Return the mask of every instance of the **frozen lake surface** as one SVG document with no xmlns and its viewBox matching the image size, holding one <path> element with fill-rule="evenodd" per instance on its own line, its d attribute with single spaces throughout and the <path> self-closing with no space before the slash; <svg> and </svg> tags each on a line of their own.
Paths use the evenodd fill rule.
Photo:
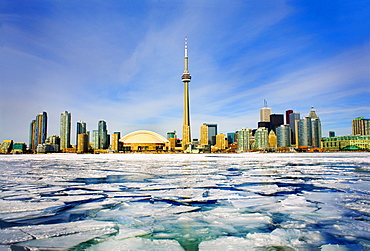
<svg viewBox="0 0 370 251">
<path fill-rule="evenodd" d="M 334 153 L 270 154 L 247 153 L 243 154 L 178 154 L 154 155 L 146 154 L 87 155 L 65 154 L 35 155 L 0 155 L 0 250 L 223 250 L 370 250 L 370 153 Z"/>
</svg>

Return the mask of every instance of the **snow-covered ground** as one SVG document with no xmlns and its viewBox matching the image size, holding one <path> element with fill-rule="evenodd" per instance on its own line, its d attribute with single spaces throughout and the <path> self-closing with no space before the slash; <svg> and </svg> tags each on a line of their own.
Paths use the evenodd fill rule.
<svg viewBox="0 0 370 251">
<path fill-rule="evenodd" d="M 29 155 L 0 155 L 0 250 L 11 250 L 17 247 L 45 250 L 223 250 L 286 250 L 370 250 L 370 153 L 323 153 L 277 154 L 246 153 L 242 154 L 151 154 L 80 155 L 72 154 Z"/>
</svg>

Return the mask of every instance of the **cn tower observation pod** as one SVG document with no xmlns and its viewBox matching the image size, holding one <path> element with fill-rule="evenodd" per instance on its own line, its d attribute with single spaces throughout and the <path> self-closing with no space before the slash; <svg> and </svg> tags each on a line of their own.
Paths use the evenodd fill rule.
<svg viewBox="0 0 370 251">
<path fill-rule="evenodd" d="M 127 151 L 137 152 L 146 151 L 167 151 L 169 147 L 170 142 L 164 137 L 154 132 L 146 130 L 141 130 L 139 131 L 135 131 L 128 134 L 124 136 L 120 139 L 120 142 L 122 142 L 124 150 Z"/>
</svg>

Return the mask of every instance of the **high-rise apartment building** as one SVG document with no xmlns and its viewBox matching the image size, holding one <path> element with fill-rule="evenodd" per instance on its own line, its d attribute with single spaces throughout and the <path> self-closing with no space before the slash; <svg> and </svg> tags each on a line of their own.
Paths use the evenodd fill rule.
<svg viewBox="0 0 370 251">
<path fill-rule="evenodd" d="M 71 146 L 70 142 L 71 132 L 71 113 L 69 113 L 66 111 L 63 113 L 61 113 L 60 124 L 60 150 L 62 150 L 65 148 L 70 148 Z"/>
<path fill-rule="evenodd" d="M 99 135 L 99 131 L 97 130 L 93 130 L 92 135 L 92 140 L 93 146 L 92 146 L 94 150 L 98 150 L 99 148 L 99 142 L 100 144 Z"/>
<path fill-rule="evenodd" d="M 190 117 L 189 90 L 189 84 L 191 80 L 191 76 L 188 69 L 188 51 L 187 36 L 185 39 L 185 45 L 184 66 L 184 72 L 182 75 L 182 81 L 184 84 L 184 115 L 183 120 L 182 141 L 182 150 L 186 150 L 191 143 L 191 138 L 190 121 Z"/>
<path fill-rule="evenodd" d="M 363 117 L 359 117 L 353 120 L 352 121 L 352 135 L 370 135 L 370 119 L 366 119 Z"/>
<path fill-rule="evenodd" d="M 35 150 L 35 143 L 36 137 L 35 139 L 36 131 L 36 120 L 32 120 L 30 124 L 29 139 L 29 151 L 30 149 L 33 153 Z"/>
<path fill-rule="evenodd" d="M 316 115 L 316 111 L 312 106 L 311 112 L 310 110 L 309 116 L 311 119 L 312 126 L 311 124 L 312 132 L 312 146 L 314 147 L 321 148 L 322 131 L 321 128 L 321 122 L 317 114 Z"/>
<path fill-rule="evenodd" d="M 263 128 L 258 128 L 255 133 L 254 138 L 255 138 L 254 149 L 259 150 L 264 150 L 268 148 L 268 130 L 269 129 L 261 127 Z"/>
<path fill-rule="evenodd" d="M 80 133 L 79 135 L 78 133 L 78 138 L 77 143 L 78 141 L 77 148 L 77 153 L 86 153 L 88 152 L 89 144 L 88 135 L 85 133 Z"/>
<path fill-rule="evenodd" d="M 82 121 L 78 121 L 76 127 L 76 145 L 78 145 L 78 135 L 80 134 L 87 133 L 86 127 L 86 123 Z"/>
<path fill-rule="evenodd" d="M 121 137 L 120 136 L 120 132 L 114 132 L 111 136 L 111 150 L 112 150 L 117 153 L 118 152 L 122 149 L 119 148 L 121 148 L 120 146 L 121 142 L 119 141 Z"/>
<path fill-rule="evenodd" d="M 99 148 L 97 149 L 108 149 L 109 145 L 109 139 L 106 122 L 104 120 L 100 120 L 98 124 L 99 143 Z"/>
<path fill-rule="evenodd" d="M 303 117 L 298 123 L 298 146 L 301 147 L 308 147 L 312 146 L 312 124 L 311 117 Z"/>
<path fill-rule="evenodd" d="M 282 125 L 276 129 L 277 139 L 277 147 L 290 147 L 291 145 L 291 130 L 290 125 Z"/>
<path fill-rule="evenodd" d="M 242 129 L 236 132 L 237 138 L 238 151 L 241 152 L 249 151 L 250 149 L 250 139 L 251 129 L 249 128 L 242 128 Z"/>
<path fill-rule="evenodd" d="M 32 120 L 30 124 L 30 135 L 29 137 L 30 145 L 29 147 L 31 151 L 36 151 L 37 146 L 40 144 L 44 144 L 47 138 L 47 114 L 44 110 L 44 112 L 37 115 L 35 120 Z"/>
<path fill-rule="evenodd" d="M 200 140 L 199 144 L 203 146 L 209 145 L 208 140 L 208 126 L 205 124 L 203 124 L 200 128 Z"/>
<path fill-rule="evenodd" d="M 216 135 L 216 142 L 215 147 L 220 150 L 224 150 L 228 147 L 228 143 L 226 135 L 221 133 L 221 134 Z"/>
</svg>

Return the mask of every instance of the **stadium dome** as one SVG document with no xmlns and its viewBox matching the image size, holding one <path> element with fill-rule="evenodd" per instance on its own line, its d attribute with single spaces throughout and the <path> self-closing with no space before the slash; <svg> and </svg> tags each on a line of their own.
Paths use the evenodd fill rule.
<svg viewBox="0 0 370 251">
<path fill-rule="evenodd" d="M 169 142 L 170 141 L 157 133 L 150 131 L 145 130 L 141 130 L 139 131 L 135 131 L 128 134 L 121 138 L 120 140 L 123 144 L 124 149 L 127 151 L 157 151 L 168 150 Z"/>
</svg>

